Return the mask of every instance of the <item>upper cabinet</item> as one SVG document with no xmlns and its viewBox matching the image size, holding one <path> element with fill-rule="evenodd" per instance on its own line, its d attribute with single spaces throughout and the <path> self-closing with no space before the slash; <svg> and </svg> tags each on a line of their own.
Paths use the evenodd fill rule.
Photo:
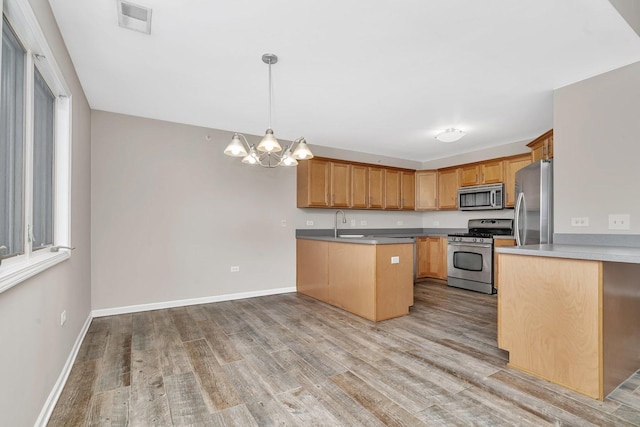
<svg viewBox="0 0 640 427">
<path fill-rule="evenodd" d="M 416 193 L 416 210 L 437 210 L 438 180 L 437 182 L 438 174 L 438 170 L 428 170 L 426 171 L 419 171 L 415 173 Z"/>
<path fill-rule="evenodd" d="M 552 129 L 530 142 L 527 146 L 531 148 L 531 158 L 534 163 L 540 160 L 547 160 L 553 158 L 553 129 Z"/>
<path fill-rule="evenodd" d="M 369 167 L 362 165 L 352 165 L 351 170 L 351 199 L 353 208 L 365 209 L 369 207 L 368 203 L 369 197 Z"/>
<path fill-rule="evenodd" d="M 438 169 L 438 209 L 442 210 L 457 209 L 457 195 L 459 184 L 459 169 L 457 168 Z"/>
<path fill-rule="evenodd" d="M 501 159 L 492 159 L 484 162 L 461 166 L 459 169 L 459 184 L 461 187 L 474 185 L 498 183 L 503 182 L 503 167 Z"/>
<path fill-rule="evenodd" d="M 515 207 L 515 175 L 517 171 L 530 164 L 531 164 L 531 155 L 529 154 L 520 155 L 514 156 L 504 159 L 503 163 L 504 167 L 505 199 L 505 207 Z"/>
<path fill-rule="evenodd" d="M 297 168 L 297 207 L 342 208 L 367 209 L 397 209 L 415 210 L 415 171 L 395 168 L 381 167 L 359 163 L 315 157 L 312 159 L 300 161 Z"/>
<path fill-rule="evenodd" d="M 374 209 L 382 209 L 384 204 L 384 169 L 380 167 L 368 167 L 369 173 L 368 202 L 368 207 Z"/>
<path fill-rule="evenodd" d="M 330 161 L 318 158 L 314 158 L 306 161 L 300 161 L 297 168 L 297 207 L 330 207 Z"/>
<path fill-rule="evenodd" d="M 403 171 L 401 173 L 401 209 L 406 210 L 415 210 L 416 206 L 415 199 L 416 193 L 415 188 L 416 176 L 415 172 Z"/>
<path fill-rule="evenodd" d="M 384 169 L 384 180 L 385 198 L 384 209 L 400 209 L 401 203 L 401 172 L 398 170 Z"/>
</svg>

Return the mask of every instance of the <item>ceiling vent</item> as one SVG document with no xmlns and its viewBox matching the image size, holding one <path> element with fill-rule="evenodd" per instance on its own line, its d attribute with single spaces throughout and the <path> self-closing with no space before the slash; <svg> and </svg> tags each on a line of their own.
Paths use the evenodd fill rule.
<svg viewBox="0 0 640 427">
<path fill-rule="evenodd" d="M 117 0 L 118 22 L 121 27 L 148 34 L 151 32 L 151 17 L 152 11 L 151 9 L 128 2 L 120 0 Z"/>
</svg>

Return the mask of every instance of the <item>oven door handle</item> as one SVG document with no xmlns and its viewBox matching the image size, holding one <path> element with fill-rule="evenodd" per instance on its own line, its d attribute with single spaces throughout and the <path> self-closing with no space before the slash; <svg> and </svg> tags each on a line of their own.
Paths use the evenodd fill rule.
<svg viewBox="0 0 640 427">
<path fill-rule="evenodd" d="M 493 244 L 489 243 L 462 243 L 458 242 L 452 243 L 454 242 L 449 242 L 449 246 L 451 246 L 457 248 L 467 247 L 476 248 L 491 248 Z"/>
</svg>

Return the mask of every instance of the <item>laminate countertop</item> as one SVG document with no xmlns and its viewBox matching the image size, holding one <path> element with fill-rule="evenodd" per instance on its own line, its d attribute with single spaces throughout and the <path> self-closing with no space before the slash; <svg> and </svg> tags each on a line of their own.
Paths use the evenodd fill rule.
<svg viewBox="0 0 640 427">
<path fill-rule="evenodd" d="M 571 245 L 561 244 L 542 244 L 538 245 L 531 245 L 507 247 L 497 247 L 495 252 L 499 253 L 545 257 L 575 259 L 640 264 L 640 248 L 607 246 Z"/>
<path fill-rule="evenodd" d="M 307 236 L 305 237 L 297 237 L 297 239 L 310 240 L 316 240 L 343 243 L 365 244 L 372 245 L 401 244 L 415 244 L 415 237 L 389 237 L 373 236 L 351 237 L 340 237 L 336 238 L 332 236 Z"/>
</svg>

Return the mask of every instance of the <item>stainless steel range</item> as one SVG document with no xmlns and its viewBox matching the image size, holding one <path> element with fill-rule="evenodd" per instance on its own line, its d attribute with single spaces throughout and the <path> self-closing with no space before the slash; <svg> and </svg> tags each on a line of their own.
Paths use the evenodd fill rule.
<svg viewBox="0 0 640 427">
<path fill-rule="evenodd" d="M 493 249 L 494 235 L 513 235 L 513 219 L 471 219 L 468 223 L 468 232 L 466 233 L 448 235 L 448 285 L 489 294 L 496 293 L 493 284 Z"/>
</svg>

